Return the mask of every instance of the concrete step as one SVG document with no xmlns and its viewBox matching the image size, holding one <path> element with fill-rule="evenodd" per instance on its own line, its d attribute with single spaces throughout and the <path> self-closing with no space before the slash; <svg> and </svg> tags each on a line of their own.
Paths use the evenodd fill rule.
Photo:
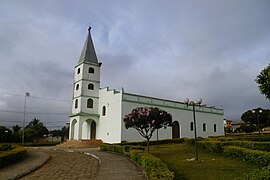
<svg viewBox="0 0 270 180">
<path fill-rule="evenodd" d="M 57 147 L 68 148 L 84 148 L 95 147 L 99 147 L 99 145 L 103 143 L 102 140 L 94 139 L 90 139 L 92 140 L 69 140 L 65 142 L 58 145 L 57 146 Z"/>
</svg>

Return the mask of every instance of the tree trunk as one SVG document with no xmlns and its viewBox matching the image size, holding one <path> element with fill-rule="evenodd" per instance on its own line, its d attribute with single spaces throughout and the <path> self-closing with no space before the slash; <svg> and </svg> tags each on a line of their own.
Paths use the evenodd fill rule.
<svg viewBox="0 0 270 180">
<path fill-rule="evenodd" d="M 149 139 L 147 139 L 147 151 L 149 154 L 149 147 L 150 149 L 149 144 Z"/>
</svg>

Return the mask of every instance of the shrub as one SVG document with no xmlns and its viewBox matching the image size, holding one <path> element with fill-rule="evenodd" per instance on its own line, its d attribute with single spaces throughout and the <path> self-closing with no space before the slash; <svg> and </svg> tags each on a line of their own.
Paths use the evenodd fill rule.
<svg viewBox="0 0 270 180">
<path fill-rule="evenodd" d="M 0 151 L 5 151 L 13 149 L 12 148 L 10 144 L 1 144 L 0 147 Z"/>
<path fill-rule="evenodd" d="M 174 144 L 178 143 L 182 143 L 184 142 L 184 138 L 177 138 L 173 139 L 166 139 L 160 140 L 159 139 L 158 144 L 167 144 L 174 143 Z M 147 141 L 143 141 L 141 142 L 122 142 L 121 145 L 127 145 L 142 146 L 147 146 Z M 157 143 L 157 141 L 153 140 L 154 141 L 150 141 L 149 144 L 152 145 L 156 145 Z"/>
<path fill-rule="evenodd" d="M 172 180 L 174 177 L 174 173 L 169 170 L 166 164 L 165 164 L 158 158 L 148 153 L 145 153 L 140 150 L 131 150 L 130 153 L 130 158 L 134 161 L 138 163 L 145 171 L 148 175 L 151 180 L 163 179 L 164 180 Z"/>
<path fill-rule="evenodd" d="M 101 144 L 100 147 L 100 149 L 104 151 L 108 151 L 115 152 L 121 154 L 125 154 L 125 148 L 124 146 L 116 145 L 105 144 Z"/>
<path fill-rule="evenodd" d="M 25 148 L 20 146 L 17 146 L 11 149 L 12 150 L 2 151 L 0 154 L 0 166 L 2 166 L 12 163 L 21 159 L 25 156 L 26 152 L 26 149 Z"/>
<path fill-rule="evenodd" d="M 262 180 L 266 180 L 270 179 L 270 166 L 266 166 L 266 167 L 261 168 L 263 169 L 258 169 L 250 173 L 246 176 L 246 179 L 253 180 L 258 180 L 258 179 Z"/>
<path fill-rule="evenodd" d="M 57 141 L 53 142 L 30 142 L 24 143 L 24 146 L 29 146 L 27 147 L 31 146 L 33 147 L 42 146 L 55 146 L 61 143 L 61 141 Z"/>
<path fill-rule="evenodd" d="M 245 148 L 233 146 L 228 146 L 224 147 L 224 152 L 227 156 L 240 158 L 244 161 L 248 161 L 252 163 L 260 165 L 265 166 L 269 165 L 270 161 L 270 152 L 261 151 L 259 150 L 253 150 Z"/>
</svg>

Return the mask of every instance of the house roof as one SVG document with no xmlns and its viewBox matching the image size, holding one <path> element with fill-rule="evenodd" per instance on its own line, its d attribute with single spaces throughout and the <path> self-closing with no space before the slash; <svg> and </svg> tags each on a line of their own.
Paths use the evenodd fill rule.
<svg viewBox="0 0 270 180">
<path fill-rule="evenodd" d="M 91 27 L 89 27 L 88 30 L 88 35 L 85 42 L 82 52 L 81 51 L 81 56 L 80 56 L 78 64 L 79 64 L 83 62 L 88 62 L 98 64 L 98 62 L 96 54 L 93 43 L 90 31 L 91 29 Z"/>
</svg>

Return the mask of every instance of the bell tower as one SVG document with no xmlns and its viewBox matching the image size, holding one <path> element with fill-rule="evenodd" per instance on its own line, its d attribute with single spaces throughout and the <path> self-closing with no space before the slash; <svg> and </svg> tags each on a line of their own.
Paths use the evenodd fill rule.
<svg viewBox="0 0 270 180">
<path fill-rule="evenodd" d="M 100 68 L 102 63 L 98 62 L 91 35 L 90 30 L 91 32 L 91 26 L 88 29 L 88 34 L 82 51 L 77 65 L 75 66 L 74 81 L 73 94 L 72 113 L 70 121 L 70 139 L 90 139 L 89 134 L 91 132 L 82 132 L 83 125 L 87 120 L 87 123 L 92 123 L 93 121 L 98 122 L 99 112 L 98 114 L 99 106 L 99 100 L 100 78 Z"/>
</svg>

